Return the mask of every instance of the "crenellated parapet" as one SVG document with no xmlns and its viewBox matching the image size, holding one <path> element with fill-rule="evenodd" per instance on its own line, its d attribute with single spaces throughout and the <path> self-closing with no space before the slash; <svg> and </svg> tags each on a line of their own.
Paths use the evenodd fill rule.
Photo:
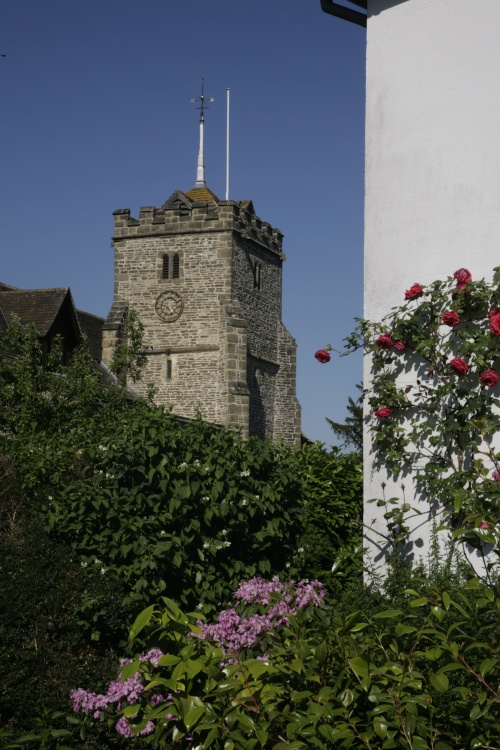
<svg viewBox="0 0 500 750">
<path fill-rule="evenodd" d="M 257 217 L 251 201 L 220 201 L 208 188 L 198 189 L 194 188 L 186 194 L 176 190 L 162 207 L 146 206 L 140 208 L 138 219 L 131 216 L 130 209 L 119 209 L 114 212 L 114 242 L 133 237 L 143 237 L 232 231 L 268 249 L 283 259 L 282 245 L 283 235 L 279 230 Z"/>
</svg>

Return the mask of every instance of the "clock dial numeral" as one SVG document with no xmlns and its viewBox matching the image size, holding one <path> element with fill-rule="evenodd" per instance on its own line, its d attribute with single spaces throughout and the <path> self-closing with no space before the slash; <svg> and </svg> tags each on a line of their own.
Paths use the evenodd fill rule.
<svg viewBox="0 0 500 750">
<path fill-rule="evenodd" d="M 178 319 L 183 310 L 183 304 L 181 296 L 177 292 L 169 291 L 165 291 L 158 296 L 155 306 L 155 311 L 159 318 L 165 322 L 172 322 Z"/>
</svg>

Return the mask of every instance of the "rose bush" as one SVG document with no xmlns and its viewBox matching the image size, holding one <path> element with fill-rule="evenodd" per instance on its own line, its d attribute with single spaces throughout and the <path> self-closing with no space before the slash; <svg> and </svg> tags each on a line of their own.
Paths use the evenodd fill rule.
<svg viewBox="0 0 500 750">
<path fill-rule="evenodd" d="M 498 384 L 499 380 L 499 376 L 492 369 L 488 368 L 485 372 L 480 375 L 480 380 L 482 384 L 488 387 L 494 387 Z"/>
<path fill-rule="evenodd" d="M 441 317 L 443 324 L 447 325 L 451 327 L 458 325 L 461 321 L 459 315 L 454 311 L 448 311 L 443 313 Z"/>
<path fill-rule="evenodd" d="M 461 268 L 454 272 L 454 277 L 457 281 L 456 288 L 462 291 L 468 283 L 469 284 L 472 280 L 472 276 L 469 270 L 464 268 Z"/>
<path fill-rule="evenodd" d="M 413 284 L 405 293 L 405 299 L 408 300 L 414 299 L 422 296 L 423 292 L 423 287 L 419 284 Z"/>
<path fill-rule="evenodd" d="M 481 528 L 480 547 L 486 543 L 495 545 L 500 536 L 496 525 L 500 509 L 500 446 L 495 442 L 500 426 L 500 400 L 495 389 L 500 380 L 500 268 L 494 269 L 492 282 L 474 281 L 469 270 L 461 267 L 446 280 L 439 280 L 425 286 L 414 285 L 404 294 L 406 301 L 377 324 L 361 320 L 356 331 L 347 340 L 346 354 L 362 345 L 372 357 L 372 383 L 365 396 L 375 418 L 371 426 L 377 463 L 397 478 L 404 470 L 411 469 L 418 485 L 434 501 L 440 501 L 455 529 L 455 537 L 471 539 L 470 531 L 484 521 L 492 525 Z M 395 352 L 395 341 L 402 341 L 406 349 Z M 410 369 L 413 373 L 413 382 L 407 382 Z"/>
<path fill-rule="evenodd" d="M 331 357 L 331 356 L 326 349 L 321 349 L 317 351 L 316 350 L 315 357 L 320 363 L 326 363 L 330 361 Z"/>
<path fill-rule="evenodd" d="M 500 307 L 496 307 L 496 308 L 490 311 L 488 315 L 489 315 L 490 327 L 491 332 L 496 336 L 500 336 Z"/>
<path fill-rule="evenodd" d="M 449 364 L 451 369 L 458 375 L 466 375 L 469 370 L 469 365 L 461 358 L 458 357 L 451 360 Z"/>
</svg>

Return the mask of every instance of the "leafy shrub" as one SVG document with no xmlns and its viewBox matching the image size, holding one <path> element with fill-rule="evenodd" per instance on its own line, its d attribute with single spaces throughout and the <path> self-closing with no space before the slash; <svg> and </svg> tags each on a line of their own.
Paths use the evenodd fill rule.
<svg viewBox="0 0 500 750">
<path fill-rule="evenodd" d="M 283 625 L 257 637 L 252 649 L 225 654 L 218 644 L 202 638 L 195 616 L 183 614 L 172 601 L 165 599 L 163 608 L 150 607 L 135 622 L 133 635 L 146 628 L 160 649 L 153 660 L 139 658 L 123 666 L 121 679 L 141 686 L 116 714 L 111 711 L 110 722 L 129 722 L 131 735 L 147 730 L 147 737 L 136 739 L 156 748 L 168 748 L 177 740 L 181 747 L 253 749 L 268 748 L 402 748 L 417 750 L 497 747 L 500 739 L 500 721 L 498 684 L 500 676 L 499 600 L 495 591 L 473 577 L 461 591 L 450 592 L 427 581 L 416 582 L 419 588 L 406 590 L 407 610 L 383 608 L 369 617 L 359 610 L 343 618 L 327 607 L 296 609 Z"/>
<path fill-rule="evenodd" d="M 320 444 L 304 445 L 296 457 L 297 465 L 301 480 L 301 491 L 303 532 L 299 543 L 304 555 L 298 568 L 301 576 L 319 579 L 324 583 L 330 595 L 338 597 L 344 589 L 356 582 L 361 583 L 362 573 L 362 460 L 358 453 L 343 453 L 337 448 L 332 448 L 328 454 Z"/>
<path fill-rule="evenodd" d="M 4 456 L 0 460 L 0 552 L 2 583 L 0 590 L 0 714 L 4 727 L 10 727 L 18 735 L 24 732 L 62 731 L 67 725 L 64 719 L 50 718 L 59 711 L 67 712 L 67 696 L 75 681 L 92 680 L 104 681 L 111 676 L 118 648 L 126 636 L 121 605 L 125 592 L 116 580 L 112 582 L 97 575 L 89 575 L 72 556 L 69 546 L 47 537 L 37 506 L 22 492 L 10 460 Z M 96 602 L 92 616 L 101 634 L 101 641 L 98 645 L 85 635 L 90 631 L 79 622 L 82 604 L 87 598 Z M 87 750 L 100 750 L 104 743 L 101 727 L 95 727 L 81 747 Z M 33 717 L 40 717 L 41 726 L 37 727 Z"/>
</svg>

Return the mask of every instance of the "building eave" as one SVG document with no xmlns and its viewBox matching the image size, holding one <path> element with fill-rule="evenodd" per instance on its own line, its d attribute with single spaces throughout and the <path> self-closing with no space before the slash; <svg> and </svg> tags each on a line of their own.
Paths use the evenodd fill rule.
<svg viewBox="0 0 500 750">
<path fill-rule="evenodd" d="M 324 12 L 328 14 L 366 28 L 367 22 L 367 15 L 331 0 L 321 0 L 321 7 Z M 367 11 L 367 0 L 350 0 L 351 3 Z"/>
</svg>

